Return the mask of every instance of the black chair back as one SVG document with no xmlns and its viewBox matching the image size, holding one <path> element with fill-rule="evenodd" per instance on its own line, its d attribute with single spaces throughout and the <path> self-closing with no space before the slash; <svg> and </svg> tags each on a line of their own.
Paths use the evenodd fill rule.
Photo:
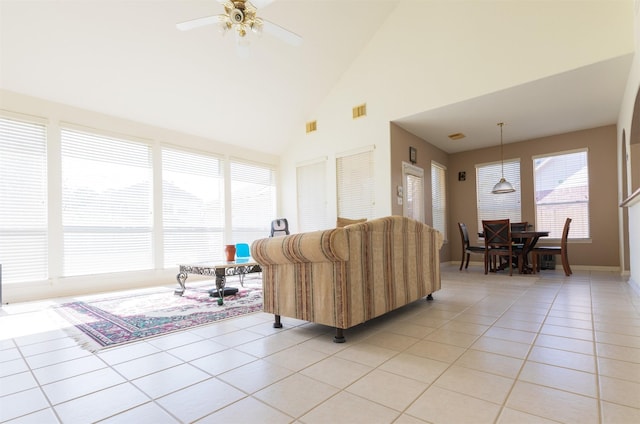
<svg viewBox="0 0 640 424">
<path fill-rule="evenodd" d="M 289 231 L 288 222 L 286 218 L 280 218 L 272 221 L 271 224 L 271 230 L 270 237 L 286 235 L 289 235 Z"/>
</svg>

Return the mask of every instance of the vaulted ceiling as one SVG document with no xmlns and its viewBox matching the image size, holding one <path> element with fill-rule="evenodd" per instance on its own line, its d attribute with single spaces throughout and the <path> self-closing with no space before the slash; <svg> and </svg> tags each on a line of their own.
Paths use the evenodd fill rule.
<svg viewBox="0 0 640 424">
<path fill-rule="evenodd" d="M 176 29 L 175 23 L 221 13 L 224 8 L 215 0 L 119 1 L 93 0 L 40 1 L 0 0 L 0 88 L 11 91 L 256 150 L 279 154 L 285 150 L 293 135 L 304 130 L 303 124 L 327 95 L 399 3 L 394 0 L 276 0 L 260 8 L 258 15 L 301 35 L 304 40 L 302 46 L 294 47 L 266 33 L 259 37 L 251 36 L 250 57 L 242 58 L 237 53 L 233 34 L 220 35 L 215 25 L 184 32 Z M 485 96 L 400 118 L 397 123 L 446 151 L 453 152 L 471 149 L 464 139 L 452 144 L 446 135 L 456 132 L 466 133 L 467 139 L 498 141 L 496 128 L 485 129 L 490 109 L 516 103 L 526 109 L 511 112 L 529 118 L 525 124 L 509 126 L 510 116 L 504 116 L 506 142 L 615 123 L 631 59 L 629 55 Z M 514 98 L 527 98 L 527 102 L 513 102 Z M 483 147 L 476 142 L 473 148 Z"/>
</svg>

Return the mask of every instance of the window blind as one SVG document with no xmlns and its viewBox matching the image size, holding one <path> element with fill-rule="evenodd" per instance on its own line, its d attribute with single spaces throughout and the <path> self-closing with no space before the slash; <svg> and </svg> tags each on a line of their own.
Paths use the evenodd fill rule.
<svg viewBox="0 0 640 424">
<path fill-rule="evenodd" d="M 447 240 L 446 205 L 446 168 L 442 165 L 432 161 L 431 167 L 432 206 L 433 227 L 442 233 L 445 240 Z"/>
<path fill-rule="evenodd" d="M 328 228 L 326 188 L 325 186 L 326 178 L 326 160 L 314 163 L 296 167 L 297 198 L 298 228 L 300 232 L 306 232 L 325 229 Z"/>
<path fill-rule="evenodd" d="M 29 281 L 44 280 L 48 278 L 48 229 L 47 206 L 47 165 L 46 126 L 42 124 L 26 122 L 10 119 L 0 118 L 0 205 L 0 263 L 2 263 L 2 284 L 19 283 Z"/>
<path fill-rule="evenodd" d="M 500 194 L 493 194 L 492 189 L 502 176 L 502 167 L 500 162 L 489 164 L 476 165 L 476 176 L 478 231 L 482 231 L 482 220 L 504 219 L 508 218 L 513 222 L 521 222 L 521 197 L 520 174 L 520 159 L 504 160 L 504 176 L 507 181 L 511 183 L 516 192 Z"/>
<path fill-rule="evenodd" d="M 255 240 L 269 236 L 271 221 L 276 218 L 276 176 L 275 169 L 268 165 L 236 161 L 232 161 L 230 165 L 231 208 L 232 214 L 231 218 L 232 238 L 231 243 L 246 243 L 250 244 Z"/>
<path fill-rule="evenodd" d="M 542 230 L 549 230 L 549 238 L 561 238 L 565 221 L 567 217 L 572 219 L 569 235 L 570 239 L 590 238 L 589 213 L 589 177 L 588 154 L 586 150 L 542 156 L 533 157 L 536 218 L 536 228 Z"/>
<path fill-rule="evenodd" d="M 63 251 L 63 275 L 67 276 L 149 269 L 153 268 L 152 251 L 152 162 L 150 145 L 67 128 L 63 128 L 61 132 Z"/>
<path fill-rule="evenodd" d="M 423 169 L 405 162 L 403 162 L 402 171 L 403 169 L 403 189 L 404 193 L 403 198 L 403 215 L 421 222 L 424 222 L 424 171 Z"/>
<path fill-rule="evenodd" d="M 366 151 L 340 157 L 336 158 L 337 206 L 337 213 L 338 217 L 353 219 L 357 219 L 366 218 L 370 219 L 374 217 L 375 197 L 374 185 L 373 150 Z"/>
<path fill-rule="evenodd" d="M 222 257 L 222 252 L 225 212 L 223 166 L 222 160 L 214 156 L 189 152 L 168 147 L 162 147 L 162 173 L 164 257 L 164 267 L 169 268 L 184 263 L 212 260 Z"/>
</svg>

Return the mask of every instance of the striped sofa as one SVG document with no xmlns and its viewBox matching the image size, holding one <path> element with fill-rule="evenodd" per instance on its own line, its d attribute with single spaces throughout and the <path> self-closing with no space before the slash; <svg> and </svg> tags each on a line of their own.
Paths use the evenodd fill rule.
<svg viewBox="0 0 640 424">
<path fill-rule="evenodd" d="M 334 342 L 344 342 L 343 330 L 379 316 L 426 296 L 430 299 L 432 293 L 440 289 L 440 249 L 443 243 L 442 234 L 433 228 L 411 219 L 398 216 L 389 216 L 333 229 L 256 240 L 251 247 L 252 256 L 262 268 L 264 296 L 264 311 L 275 314 L 274 327 L 281 327 L 281 316 L 304 320 L 337 328 Z"/>
</svg>

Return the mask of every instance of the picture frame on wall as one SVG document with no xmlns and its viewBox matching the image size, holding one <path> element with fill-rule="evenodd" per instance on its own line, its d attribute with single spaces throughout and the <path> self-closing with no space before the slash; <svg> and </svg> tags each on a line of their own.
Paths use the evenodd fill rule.
<svg viewBox="0 0 640 424">
<path fill-rule="evenodd" d="M 412 164 L 415 164 L 417 161 L 417 151 L 415 147 L 409 147 L 409 159 Z"/>
</svg>

